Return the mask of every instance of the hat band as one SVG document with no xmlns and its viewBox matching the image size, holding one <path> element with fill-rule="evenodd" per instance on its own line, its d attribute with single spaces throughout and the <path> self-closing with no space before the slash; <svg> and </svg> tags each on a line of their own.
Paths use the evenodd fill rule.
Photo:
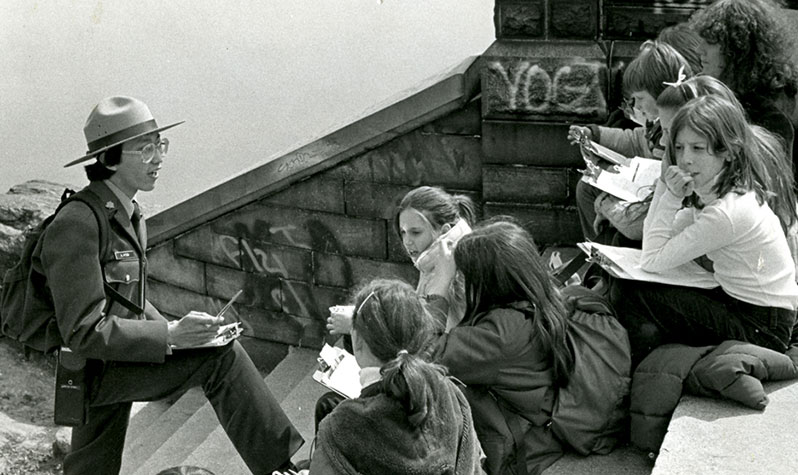
<svg viewBox="0 0 798 475">
<path fill-rule="evenodd" d="M 89 152 L 93 152 L 100 149 L 125 141 L 127 139 L 141 135 L 153 130 L 157 129 L 157 125 L 154 119 L 149 120 L 132 126 L 109 135 L 101 137 L 87 144 Z"/>
</svg>

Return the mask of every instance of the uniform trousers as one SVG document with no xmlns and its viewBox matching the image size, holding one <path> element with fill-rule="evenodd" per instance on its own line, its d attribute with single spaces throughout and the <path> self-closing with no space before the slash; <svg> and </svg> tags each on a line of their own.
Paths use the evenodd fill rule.
<svg viewBox="0 0 798 475">
<path fill-rule="evenodd" d="M 64 461 L 64 473 L 68 475 L 85 474 L 94 475 L 119 474 L 126 432 L 132 402 L 157 400 L 192 387 L 201 386 L 222 426 L 244 461 L 254 474 L 269 474 L 288 461 L 304 442 L 301 436 L 288 419 L 244 349 L 236 341 L 223 347 L 176 351 L 171 355 L 167 355 L 164 363 L 141 363 L 88 361 L 87 366 L 91 383 L 87 425 L 72 428 L 72 449 Z"/>
</svg>

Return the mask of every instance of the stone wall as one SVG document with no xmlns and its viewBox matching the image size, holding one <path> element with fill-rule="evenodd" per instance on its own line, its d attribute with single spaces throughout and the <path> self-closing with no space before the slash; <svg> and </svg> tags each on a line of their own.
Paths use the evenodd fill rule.
<svg viewBox="0 0 798 475">
<path fill-rule="evenodd" d="M 150 298 L 161 311 L 171 316 L 180 316 L 192 309 L 218 310 L 239 288 L 245 292 L 229 314 L 245 322 L 246 334 L 262 341 L 284 344 L 320 347 L 326 335 L 325 324 L 329 306 L 346 302 L 353 287 L 376 277 L 397 278 L 414 283 L 418 274 L 404 253 L 393 224 L 393 209 L 407 191 L 422 184 L 433 184 L 469 194 L 479 203 L 482 184 L 482 155 L 480 135 L 480 105 L 478 99 L 452 115 L 427 124 L 330 169 L 314 175 L 283 190 L 235 210 L 151 249 L 148 254 L 150 266 Z"/>
</svg>

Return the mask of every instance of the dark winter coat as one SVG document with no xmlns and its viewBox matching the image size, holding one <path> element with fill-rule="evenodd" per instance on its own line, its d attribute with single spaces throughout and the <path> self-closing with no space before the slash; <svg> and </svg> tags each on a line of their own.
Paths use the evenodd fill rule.
<svg viewBox="0 0 798 475">
<path fill-rule="evenodd" d="M 764 410 L 768 400 L 761 382 L 784 380 L 798 378 L 798 347 L 793 346 L 784 354 L 749 343 L 730 340 L 715 347 L 692 347 L 678 344 L 664 345 L 656 349 L 645 358 L 634 373 L 631 392 L 631 436 L 633 444 L 645 450 L 658 451 L 667 430 L 672 415 L 683 392 L 696 395 L 729 399 L 754 409 Z"/>
</svg>

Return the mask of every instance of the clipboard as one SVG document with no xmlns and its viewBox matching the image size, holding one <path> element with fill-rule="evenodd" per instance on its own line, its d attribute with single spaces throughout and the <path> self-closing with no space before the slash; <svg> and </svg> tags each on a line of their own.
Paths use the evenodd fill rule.
<svg viewBox="0 0 798 475">
<path fill-rule="evenodd" d="M 591 261 L 599 265 L 611 275 L 621 279 L 642 281 L 689 287 L 709 289 L 720 286 L 713 274 L 694 262 L 689 262 L 663 272 L 649 272 L 642 269 L 639 264 L 642 253 L 640 249 L 604 245 L 590 242 L 583 242 L 576 245 L 589 256 Z"/>
</svg>

